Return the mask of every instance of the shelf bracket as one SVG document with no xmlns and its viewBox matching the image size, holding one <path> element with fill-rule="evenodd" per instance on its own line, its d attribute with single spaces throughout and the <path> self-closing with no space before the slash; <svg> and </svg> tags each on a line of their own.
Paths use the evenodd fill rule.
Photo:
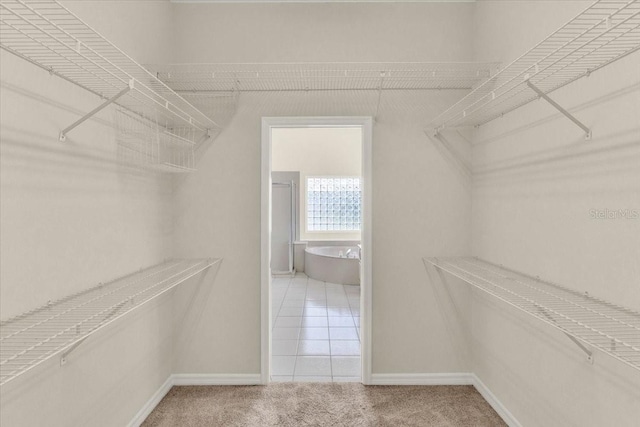
<svg viewBox="0 0 640 427">
<path fill-rule="evenodd" d="M 564 332 L 567 337 L 572 341 L 585 353 L 587 357 L 587 361 L 591 364 L 595 363 L 594 362 L 594 359 L 592 351 L 590 351 L 587 347 L 574 337 L 568 333 Z"/>
<path fill-rule="evenodd" d="M 195 146 L 198 147 L 212 136 L 212 132 L 211 129 L 206 129 L 206 131 L 196 143 Z"/>
<path fill-rule="evenodd" d="M 585 353 L 587 357 L 587 361 L 591 364 L 595 363 L 594 362 L 593 352 L 589 349 L 580 341 L 570 334 L 564 331 L 561 331 Z M 542 307 L 536 305 L 541 314 L 552 322 L 557 325 L 556 320 Z"/>
<path fill-rule="evenodd" d="M 67 359 L 70 354 L 88 338 L 90 333 L 94 331 L 97 328 L 93 328 L 83 337 L 81 338 L 65 350 L 62 354 L 60 360 L 60 366 L 64 366 L 67 362 Z M 126 301 L 120 303 L 115 307 L 104 317 L 103 322 L 115 316 L 126 304 L 128 302 L 132 304 L 135 302 L 132 296 Z M 80 323 L 76 327 L 76 333 L 79 334 L 80 332 Z"/>
<path fill-rule="evenodd" d="M 72 352 L 89 337 L 87 336 L 78 341 L 71 346 L 64 352 L 62 354 L 60 360 L 60 366 L 64 366 L 67 362 L 68 355 Z"/>
<path fill-rule="evenodd" d="M 435 144 L 439 144 L 447 152 L 450 157 L 467 177 L 473 175 L 472 166 L 468 164 L 462 158 L 458 150 L 454 149 L 451 143 L 436 129 L 432 131 L 424 130 L 425 134 L 429 140 Z"/>
<path fill-rule="evenodd" d="M 114 102 L 134 88 L 134 79 L 131 79 L 129 82 L 127 87 L 123 89 L 111 98 L 110 98 L 105 101 L 100 105 L 94 109 L 60 132 L 59 137 L 59 141 L 64 142 L 66 139 L 66 134 L 82 123 L 93 116 L 106 107 Z"/>
<path fill-rule="evenodd" d="M 592 136 L 592 133 L 590 129 L 576 118 L 570 113 L 553 100 L 537 87 L 527 78 L 526 82 L 529 87 L 566 117 L 570 120 L 575 124 L 585 131 L 585 140 L 590 140 Z"/>
</svg>

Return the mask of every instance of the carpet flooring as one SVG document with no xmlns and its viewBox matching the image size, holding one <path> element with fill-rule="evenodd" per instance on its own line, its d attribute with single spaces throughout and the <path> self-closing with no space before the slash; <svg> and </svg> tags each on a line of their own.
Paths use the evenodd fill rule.
<svg viewBox="0 0 640 427">
<path fill-rule="evenodd" d="M 357 383 L 274 383 L 267 386 L 187 386 L 173 387 L 142 425 L 146 427 L 157 426 L 179 426 L 183 427 L 210 426 L 412 426 L 502 426 L 507 425 L 472 386 L 367 386 Z"/>
</svg>

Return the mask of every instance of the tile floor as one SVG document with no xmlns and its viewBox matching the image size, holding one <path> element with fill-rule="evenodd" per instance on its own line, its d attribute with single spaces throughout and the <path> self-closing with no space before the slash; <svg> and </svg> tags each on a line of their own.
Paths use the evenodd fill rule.
<svg viewBox="0 0 640 427">
<path fill-rule="evenodd" d="M 272 359 L 271 363 L 272 381 L 277 382 L 300 381 L 335 382 L 361 382 L 360 338 L 359 334 L 360 318 L 360 286 L 355 286 L 327 283 L 308 278 L 305 274 L 298 273 L 294 278 L 273 278 L 272 283 Z"/>
</svg>

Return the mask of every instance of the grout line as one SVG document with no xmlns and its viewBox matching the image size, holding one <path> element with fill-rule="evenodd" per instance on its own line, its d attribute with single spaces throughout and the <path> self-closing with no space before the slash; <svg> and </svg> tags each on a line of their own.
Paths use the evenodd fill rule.
<svg viewBox="0 0 640 427">
<path fill-rule="evenodd" d="M 328 321 L 329 315 L 328 310 L 329 304 L 328 305 L 327 282 L 323 282 L 324 286 L 325 296 L 325 307 L 327 322 L 327 329 L 328 337 L 329 351 L 330 373 L 331 382 L 333 383 L 333 361 L 331 349 L 331 338 L 329 320 Z"/>
<path fill-rule="evenodd" d="M 295 381 L 295 370 L 296 368 L 299 355 L 300 336 L 302 332 L 302 323 L 304 316 L 304 312 L 306 308 L 306 296 L 308 291 L 308 276 L 304 275 L 307 277 L 306 279 L 305 288 L 305 294 L 303 302 L 303 311 L 301 319 L 301 322 L 299 326 L 299 330 L 298 337 L 296 341 L 296 353 L 294 361 L 294 365 L 292 375 L 292 381 Z"/>
<path fill-rule="evenodd" d="M 275 328 L 275 324 L 276 324 L 279 317 L 279 314 L 281 310 L 288 291 L 291 285 L 291 282 L 292 278 L 289 278 L 285 292 L 279 305 L 278 312 L 275 316 L 272 324 L 271 327 L 272 332 L 271 337 L 271 348 L 273 345 L 273 329 Z M 272 348 L 271 353 L 269 356 L 271 360 L 272 363 L 273 359 L 273 350 Z M 273 377 L 273 373 L 270 376 L 270 381 L 272 381 Z M 273 300 L 268 303 L 272 304 Z M 270 290 L 273 291 L 273 289 Z"/>
<path fill-rule="evenodd" d="M 305 328 L 302 323 L 304 321 L 307 298 L 309 294 L 309 278 L 306 276 L 305 290 L 304 295 L 301 320 L 299 327 L 299 332 L 294 344 L 296 345 L 293 372 L 291 376 L 293 383 L 296 379 L 295 370 L 297 366 L 298 358 L 303 356 L 299 352 L 302 331 Z M 336 340 L 331 340 L 329 320 L 328 322 L 329 314 L 328 309 L 329 305 L 328 300 L 328 288 L 326 282 L 322 282 L 326 301 L 324 305 L 326 312 L 327 325 L 329 349 L 330 371 L 330 375 L 320 375 L 316 371 L 315 376 L 326 376 L 330 378 L 331 382 L 335 382 L 335 378 L 340 378 L 340 376 L 334 376 L 333 369 L 333 354 L 331 348 L 331 342 Z M 360 333 L 359 326 L 356 326 L 355 318 L 352 309 L 351 303 L 349 300 L 349 294 L 346 293 L 345 285 L 339 285 L 343 295 L 346 296 L 348 302 L 350 317 L 356 329 L 358 339 L 358 343 L 361 344 Z M 277 321 L 284 300 L 287 296 L 287 293 L 292 289 L 292 285 L 294 278 L 291 278 L 288 284 L 275 321 Z M 343 357 L 349 357 L 358 358 L 362 361 L 361 353 L 354 356 L 340 356 Z M 361 382 L 362 378 L 357 375 L 354 377 L 359 377 Z M 321 358 L 321 355 L 316 356 Z"/>
</svg>

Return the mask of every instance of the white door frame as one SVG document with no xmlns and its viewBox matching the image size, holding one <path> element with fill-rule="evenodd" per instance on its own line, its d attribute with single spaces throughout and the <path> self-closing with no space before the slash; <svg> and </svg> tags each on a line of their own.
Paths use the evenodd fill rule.
<svg viewBox="0 0 640 427">
<path fill-rule="evenodd" d="M 371 323 L 372 257 L 372 129 L 373 121 L 371 117 L 264 117 L 262 121 L 261 162 L 261 382 L 266 385 L 270 380 L 271 326 L 271 296 L 270 292 L 271 274 L 270 269 L 271 199 L 271 154 L 272 144 L 271 137 L 273 128 L 341 127 L 362 127 L 362 215 L 363 227 L 361 235 L 362 254 L 361 271 L 361 305 L 360 315 L 362 380 L 364 384 L 371 384 Z"/>
</svg>

